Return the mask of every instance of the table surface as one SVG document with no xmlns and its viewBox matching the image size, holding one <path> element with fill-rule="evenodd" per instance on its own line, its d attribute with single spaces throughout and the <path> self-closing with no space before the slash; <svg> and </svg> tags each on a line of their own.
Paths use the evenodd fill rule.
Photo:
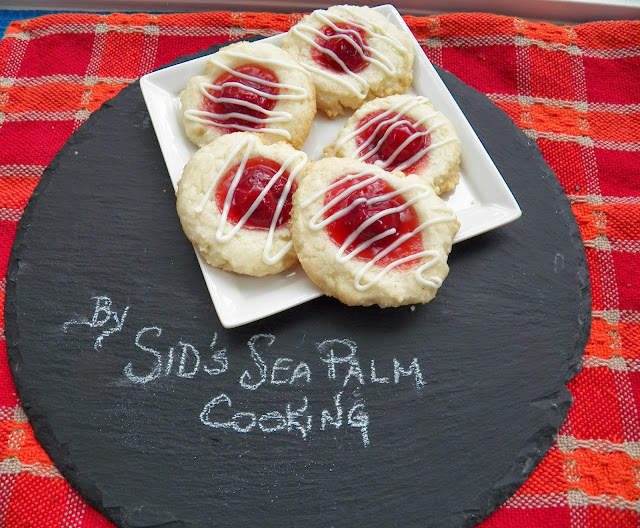
<svg viewBox="0 0 640 528">
<path fill-rule="evenodd" d="M 425 16 L 442 13 L 467 12 L 490 12 L 497 14 L 562 23 L 581 23 L 598 20 L 621 20 L 638 18 L 640 0 L 528 0 L 524 2 L 515 2 L 507 0 L 395 0 L 394 5 L 404 15 Z M 138 12 L 181 12 L 188 11 L 197 12 L 207 10 L 211 11 L 229 9 L 226 2 L 211 0 L 93 0 L 90 5 L 84 0 L 4 0 L 5 6 L 16 9 L 52 9 L 70 11 L 83 11 L 87 10 L 109 12 L 117 11 Z M 298 0 L 294 3 L 287 0 L 236 0 L 234 6 L 237 11 L 305 12 L 330 6 L 332 2 L 313 0 Z M 352 2 L 356 4 L 368 5 L 362 0 Z"/>
<path fill-rule="evenodd" d="M 485 523 L 482 527 L 577 526 L 637 526 L 639 521 L 640 416 L 640 378 L 638 371 L 640 324 L 640 283 L 637 275 L 640 241 L 640 143 L 640 91 L 636 81 L 640 72 L 639 23 L 627 21 L 567 27 L 485 15 L 455 14 L 418 19 L 410 17 L 406 20 L 431 60 L 480 91 L 501 107 L 539 148 L 565 190 L 581 230 L 590 271 L 593 303 L 592 330 L 581 373 L 568 385 L 575 402 L 549 453 L 522 487 Z M 297 17 L 290 15 L 212 13 L 195 15 L 61 15 L 10 25 L 0 47 L 0 245 L 5 272 L 17 223 L 28 199 L 46 166 L 75 129 L 104 101 L 143 74 L 181 55 L 241 36 L 268 35 L 287 30 Z M 0 516 L 4 526 L 109 526 L 108 522 L 81 499 L 62 478 L 34 438 L 5 365 L 0 380 L 0 430 L 4 439 L 0 449 Z"/>
<path fill-rule="evenodd" d="M 36 10 L 0 10 L 0 33 L 3 34 L 10 23 L 14 21 L 38 17 L 44 15 L 56 13 L 52 11 Z"/>
</svg>

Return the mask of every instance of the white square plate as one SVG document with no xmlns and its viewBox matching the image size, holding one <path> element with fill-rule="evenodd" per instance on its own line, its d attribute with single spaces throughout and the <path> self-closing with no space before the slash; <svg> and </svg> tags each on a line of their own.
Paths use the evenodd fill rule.
<svg viewBox="0 0 640 528">
<path fill-rule="evenodd" d="M 520 208 L 485 149 L 450 93 L 412 35 L 416 54 L 413 83 L 407 92 L 428 97 L 438 109 L 453 122 L 462 144 L 461 184 L 444 198 L 457 215 L 462 225 L 454 241 L 461 241 L 504 225 L 521 217 Z M 258 320 L 321 296 L 322 292 L 313 284 L 300 267 L 274 276 L 259 278 L 238 275 L 210 267 L 198 254 L 198 259 L 220 321 L 225 328 L 232 328 Z M 207 57 L 202 57 L 144 75 L 140 82 L 142 91 L 174 188 L 180 180 L 184 166 L 197 149 L 186 137 L 181 121 L 179 95 L 190 78 L 204 71 Z M 311 133 L 303 148 L 312 160 L 321 159 L 324 148 L 333 141 L 347 117 L 330 120 L 319 112 L 316 116 Z M 390 4 L 374 8 L 403 30 L 411 33 L 398 11 Z M 277 45 L 283 36 L 279 35 L 263 40 Z"/>
</svg>

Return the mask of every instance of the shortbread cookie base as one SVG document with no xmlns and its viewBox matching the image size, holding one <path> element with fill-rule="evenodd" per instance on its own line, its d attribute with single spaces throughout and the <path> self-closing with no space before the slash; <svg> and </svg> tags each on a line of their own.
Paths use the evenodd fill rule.
<svg viewBox="0 0 640 528">
<path fill-rule="evenodd" d="M 395 69 L 392 74 L 372 62 L 362 71 L 357 73 L 362 82 L 351 75 L 327 69 L 315 62 L 311 55 L 312 45 L 300 36 L 301 31 L 313 40 L 316 35 L 300 28 L 307 26 L 317 30 L 326 25 L 321 16 L 325 11 L 316 11 L 306 16 L 284 36 L 280 43 L 281 48 L 287 51 L 292 57 L 309 70 L 316 88 L 317 107 L 326 113 L 329 118 L 333 118 L 344 113 L 348 109 L 357 109 L 367 100 L 405 92 L 412 82 L 413 74 L 414 51 L 411 37 L 372 8 L 357 6 L 332 6 L 326 12 L 369 27 L 376 35 L 367 36 L 368 45 L 388 59 Z M 389 43 L 389 37 L 401 44 L 403 48 L 399 50 Z"/>
<path fill-rule="evenodd" d="M 358 146 L 355 136 L 355 132 L 359 122 L 370 114 L 395 108 L 409 108 L 403 115 L 416 122 L 428 117 L 422 126 L 426 129 L 434 128 L 430 134 L 431 145 L 445 144 L 435 147 L 427 153 L 426 158 L 401 172 L 417 174 L 427 183 L 434 187 L 437 194 L 442 194 L 455 188 L 459 182 L 460 174 L 461 146 L 456 131 L 451 122 L 428 101 L 423 101 L 418 104 L 412 105 L 418 97 L 410 95 L 395 95 L 384 98 L 380 98 L 366 103 L 351 116 L 340 131 L 334 143 L 325 149 L 325 155 L 365 160 L 366 153 L 362 154 L 357 153 Z"/>
<path fill-rule="evenodd" d="M 293 208 L 291 229 L 295 248 L 303 268 L 312 281 L 327 294 L 348 305 L 377 305 L 381 307 L 389 307 L 430 302 L 438 292 L 438 287 L 448 274 L 447 257 L 451 250 L 453 239 L 460 225 L 453 213 L 431 188 L 416 175 L 404 176 L 400 173 L 389 173 L 377 167 L 354 160 L 334 158 L 325 158 L 307 166 L 305 174 L 293 198 Z M 377 174 L 394 189 L 406 188 L 401 194 L 405 202 L 421 193 L 426 195 L 413 205 L 420 222 L 436 221 L 421 232 L 423 249 L 435 252 L 433 256 L 422 257 L 410 268 L 392 268 L 374 285 L 363 291 L 355 286 L 356 275 L 368 261 L 355 257 L 343 263 L 337 262 L 336 257 L 339 248 L 331 239 L 326 229 L 314 230 L 309 226 L 313 218 L 324 205 L 324 190 L 343 175 L 359 173 L 366 170 L 369 174 Z M 373 266 L 363 276 L 360 284 L 367 284 L 383 270 L 381 266 Z M 422 273 L 422 277 L 433 284 L 425 284 L 417 279 L 415 270 L 433 258 L 436 262 Z"/>
<path fill-rule="evenodd" d="M 259 42 L 238 42 L 220 49 L 212 58 L 218 61 L 227 68 L 232 69 L 247 64 L 260 64 L 271 68 L 278 78 L 280 83 L 296 86 L 306 90 L 309 96 L 302 100 L 279 99 L 272 111 L 285 113 L 291 116 L 287 121 L 269 124 L 261 128 L 255 128 L 252 132 L 259 133 L 267 144 L 286 141 L 292 144 L 295 148 L 300 149 L 309 135 L 316 112 L 315 88 L 308 75 L 286 52 L 274 45 L 257 41 Z M 183 123 L 187 137 L 201 148 L 220 136 L 239 131 L 232 128 L 222 128 L 214 123 L 204 124 L 189 118 L 184 114 L 189 110 L 200 110 L 203 98 L 200 87 L 202 83 L 214 83 L 221 75 L 228 73 L 226 69 L 214 63 L 210 59 L 207 63 L 205 74 L 191 78 L 180 96 Z M 230 53 L 247 55 L 251 58 L 231 56 Z M 281 131 L 268 132 L 264 130 L 267 126 Z M 264 61 L 279 61 L 282 65 L 274 65 Z M 290 91 L 282 88 L 280 93 L 286 95 Z"/>
<path fill-rule="evenodd" d="M 263 261 L 263 253 L 267 239 L 268 231 L 242 228 L 229 241 L 221 242 L 215 238 L 222 219 L 222 214 L 215 201 L 215 190 L 205 202 L 203 211 L 198 212 L 197 208 L 210 188 L 215 185 L 226 172 L 223 168 L 226 162 L 226 158 L 244 137 L 252 136 L 256 139 L 251 156 L 271 159 L 281 164 L 296 152 L 292 146 L 284 142 L 269 145 L 265 145 L 257 134 L 236 133 L 225 135 L 197 151 L 185 167 L 177 192 L 177 211 L 185 234 L 206 262 L 212 266 L 225 270 L 258 277 L 280 272 L 297 264 L 297 259 L 293 246 L 288 250 L 282 259 L 272 265 Z M 275 229 L 271 255 L 278 254 L 291 240 L 290 228 L 287 226 Z M 241 162 L 244 150 L 240 150 L 233 158 L 227 167 L 231 168 Z M 234 226 L 228 221 L 223 233 L 227 233 Z"/>
</svg>

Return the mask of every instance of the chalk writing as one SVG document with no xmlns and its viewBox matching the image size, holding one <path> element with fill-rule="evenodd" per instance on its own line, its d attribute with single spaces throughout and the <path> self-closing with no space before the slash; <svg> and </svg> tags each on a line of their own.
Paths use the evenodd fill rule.
<svg viewBox="0 0 640 528">
<path fill-rule="evenodd" d="M 369 421 L 369 417 L 365 410 L 364 401 L 359 398 L 350 409 L 348 415 L 347 422 L 353 428 L 359 428 L 361 432 L 363 444 L 366 448 L 369 444 L 368 429 Z M 335 414 L 333 417 L 327 409 L 322 411 L 321 426 L 323 432 L 329 425 L 337 429 L 341 429 L 343 422 L 343 410 L 341 404 L 342 392 L 339 392 L 334 396 Z"/>
<path fill-rule="evenodd" d="M 420 389 L 425 386 L 425 384 L 418 362 L 417 358 L 413 358 L 413 360 L 410 365 L 408 369 L 402 368 L 399 361 L 395 358 L 393 359 L 394 371 L 394 384 L 399 384 L 401 376 L 411 376 L 412 374 L 415 376 L 415 380 L 416 388 Z"/>
<path fill-rule="evenodd" d="M 321 429 L 324 431 L 327 426 L 331 425 L 337 429 L 339 429 L 342 425 L 342 418 L 343 412 L 341 404 L 342 391 L 337 393 L 334 397 L 334 402 L 336 410 L 335 417 L 331 415 L 328 410 L 323 410 L 321 416 Z"/>
<path fill-rule="evenodd" d="M 153 368 L 145 375 L 136 375 L 133 371 L 134 367 L 132 361 L 124 367 L 124 373 L 127 379 L 135 383 L 145 384 L 162 376 L 170 376 L 173 372 L 175 376 L 189 379 L 194 377 L 201 370 L 210 375 L 218 375 L 228 371 L 228 359 L 226 355 L 226 348 L 215 350 L 217 339 L 216 332 L 209 347 L 212 353 L 206 362 L 202 361 L 200 353 L 196 347 L 189 343 L 179 341 L 176 346 L 169 347 L 165 355 L 160 351 L 151 347 L 149 343 L 162 335 L 162 329 L 156 326 L 142 328 L 136 335 L 134 343 L 137 348 L 152 355 L 155 359 Z M 173 369 L 176 352 L 176 347 L 179 355 L 178 369 Z"/>
<path fill-rule="evenodd" d="M 289 377 L 279 372 L 289 372 L 293 363 L 293 359 L 285 357 L 280 357 L 276 359 L 270 370 L 271 373 L 269 377 L 269 367 L 258 351 L 257 344 L 260 341 L 266 341 L 268 349 L 275 341 L 275 336 L 268 334 L 256 334 L 247 342 L 251 356 L 258 370 L 259 380 L 251 384 L 251 380 L 257 377 L 245 369 L 239 381 L 241 387 L 254 391 L 268 380 L 274 385 L 295 384 L 300 380 L 306 382 L 307 384 L 311 382 L 311 371 L 308 365 L 304 362 L 299 362 Z"/>
<path fill-rule="evenodd" d="M 312 417 L 306 413 L 309 401 L 304 396 L 301 407 L 293 409 L 291 403 L 287 403 L 284 414 L 277 411 L 272 411 L 263 415 L 258 418 L 253 412 L 236 412 L 227 422 L 212 421 L 211 414 L 216 406 L 224 402 L 228 407 L 232 406 L 231 398 L 222 393 L 207 404 L 200 415 L 201 422 L 208 427 L 214 428 L 231 429 L 239 433 L 248 433 L 258 424 L 259 429 L 265 434 L 274 433 L 279 431 L 298 432 L 305 440 L 311 428 Z"/>
<path fill-rule="evenodd" d="M 162 374 L 162 354 L 158 351 L 141 343 L 142 336 L 146 335 L 149 332 L 154 332 L 158 338 L 162 333 L 162 329 L 158 327 L 145 327 L 138 332 L 135 339 L 135 345 L 142 350 L 155 356 L 156 360 L 154 367 L 146 376 L 139 376 L 134 374 L 132 363 L 128 363 L 124 368 L 125 376 L 131 381 L 138 383 L 146 383 L 158 377 Z M 170 348 L 169 358 L 170 366 L 173 362 L 173 348 Z"/>
<path fill-rule="evenodd" d="M 356 403 L 349 411 L 348 416 L 348 424 L 352 427 L 361 429 L 362 439 L 363 444 L 366 448 L 369 444 L 368 430 L 369 420 L 368 414 L 365 411 L 364 402 L 361 400 Z"/>
<path fill-rule="evenodd" d="M 63 324 L 63 331 L 67 332 L 69 326 L 74 325 L 86 325 L 92 328 L 101 328 L 111 321 L 115 324 L 110 328 L 105 329 L 94 341 L 94 349 L 98 350 L 102 345 L 105 338 L 112 334 L 121 330 L 129 310 L 129 306 L 125 307 L 121 315 L 111 309 L 112 303 L 110 298 L 106 296 L 95 296 L 91 298 L 95 301 L 94 312 L 90 320 L 72 320 L 68 321 Z"/>
<path fill-rule="evenodd" d="M 248 344 L 250 351 L 251 357 L 258 367 L 260 375 L 260 380 L 252 385 L 249 381 L 252 376 L 248 371 L 245 371 L 240 378 L 240 385 L 244 388 L 250 390 L 255 390 L 266 381 L 267 375 L 267 366 L 256 349 L 256 342 L 261 339 L 265 339 L 269 342 L 267 346 L 271 346 L 275 340 L 275 336 L 264 334 L 253 335 Z"/>
<path fill-rule="evenodd" d="M 365 377 L 357 356 L 357 345 L 353 341 L 341 339 L 330 339 L 322 342 L 317 345 L 321 361 L 327 365 L 327 377 L 333 380 L 337 379 L 337 366 L 342 365 L 348 366 L 343 382 L 343 387 L 346 387 L 350 380 L 354 379 L 361 385 L 365 385 Z M 413 376 L 417 390 L 423 388 L 425 384 L 417 358 L 412 358 L 412 362 L 406 370 L 398 360 L 394 358 L 393 363 L 394 383 L 399 384 L 402 377 Z M 377 377 L 375 360 L 371 360 L 370 367 L 370 382 L 385 384 L 391 383 L 389 377 Z"/>
<path fill-rule="evenodd" d="M 418 392 L 425 387 L 426 383 L 417 357 L 400 359 L 390 356 L 385 361 L 370 359 L 363 367 L 358 356 L 358 344 L 353 340 L 334 338 L 311 344 L 317 363 L 296 360 L 286 355 L 275 354 L 277 338 L 275 334 L 260 334 L 252 335 L 246 343 L 250 364 L 236 379 L 237 387 L 251 392 L 262 391 L 268 386 L 284 394 L 295 388 L 295 397 L 286 398 L 278 409 L 258 410 L 237 410 L 227 392 L 222 392 L 208 401 L 199 415 L 200 422 L 208 428 L 226 430 L 242 434 L 291 434 L 305 440 L 312 434 L 345 431 L 355 431 L 364 447 L 370 446 L 370 419 L 365 399 L 359 390 L 368 384 L 390 386 L 410 383 Z M 230 357 L 225 346 L 220 346 L 218 333 L 214 332 L 207 351 L 206 346 L 200 348 L 185 339 L 167 339 L 160 325 L 150 325 L 136 330 L 131 349 L 135 355 L 122 369 L 124 380 L 137 385 L 144 385 L 172 376 L 186 381 L 200 376 L 220 376 L 230 371 Z M 68 333 L 73 326 L 82 325 L 102 330 L 93 343 L 96 350 L 100 349 L 107 337 L 122 330 L 129 310 L 128 305 L 120 312 L 115 310 L 112 300 L 107 296 L 91 297 L 93 304 L 91 317 L 69 320 L 62 325 L 63 332 Z M 312 380 L 325 375 L 329 383 L 337 387 L 328 406 L 313 404 L 313 412 L 308 397 L 299 391 L 312 384 Z M 233 358 L 242 352 L 234 351 Z"/>
<path fill-rule="evenodd" d="M 224 411 L 215 407 L 232 408 L 232 401 L 226 394 L 222 393 L 206 404 L 200 415 L 200 419 L 203 424 L 214 429 L 230 429 L 238 433 L 248 433 L 257 427 L 264 434 L 284 432 L 299 434 L 305 441 L 313 429 L 313 417 L 309 412 L 309 404 L 306 396 L 302 397 L 301 403 L 294 404 L 290 402 L 286 403 L 284 412 L 276 411 L 270 411 L 261 415 L 251 412 L 237 412 L 222 422 L 223 418 L 214 419 L 214 411 L 223 415 Z M 358 399 L 348 411 L 347 422 L 350 427 L 360 430 L 363 444 L 366 448 L 369 444 L 368 430 L 369 420 L 363 400 Z M 321 412 L 321 431 L 325 431 L 328 424 L 339 430 L 343 425 L 341 401 L 342 391 L 334 396 L 336 411 L 335 417 L 331 415 L 329 410 L 325 409 Z"/>
</svg>

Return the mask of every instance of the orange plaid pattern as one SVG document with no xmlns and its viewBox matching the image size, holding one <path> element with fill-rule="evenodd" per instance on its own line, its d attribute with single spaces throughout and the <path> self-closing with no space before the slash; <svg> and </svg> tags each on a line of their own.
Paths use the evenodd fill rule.
<svg viewBox="0 0 640 528">
<path fill-rule="evenodd" d="M 406 17 L 407 23 L 433 63 L 447 69 L 483 93 L 506 112 L 531 140 L 536 142 L 567 193 L 583 236 L 591 278 L 593 312 L 592 331 L 581 372 L 568 386 L 576 400 L 552 448 L 522 487 L 481 526 L 485 528 L 581 528 L 638 527 L 640 520 L 640 281 L 639 276 L 640 226 L 640 22 L 612 22 L 563 26 L 481 14 L 457 14 L 424 18 Z M 42 172 L 65 141 L 102 103 L 144 74 L 176 58 L 216 44 L 254 35 L 268 36 L 287 30 L 301 15 L 220 13 L 161 15 L 53 15 L 11 24 L 0 44 L 0 276 L 4 277 L 17 222 Z M 17 399 L 6 360 L 6 344 L 2 330 L 0 344 L 0 525 L 11 528 L 106 527 L 111 524 L 83 502 L 62 478 L 37 442 Z M 0 293 L 4 302 L 5 282 L 2 278 Z"/>
</svg>

